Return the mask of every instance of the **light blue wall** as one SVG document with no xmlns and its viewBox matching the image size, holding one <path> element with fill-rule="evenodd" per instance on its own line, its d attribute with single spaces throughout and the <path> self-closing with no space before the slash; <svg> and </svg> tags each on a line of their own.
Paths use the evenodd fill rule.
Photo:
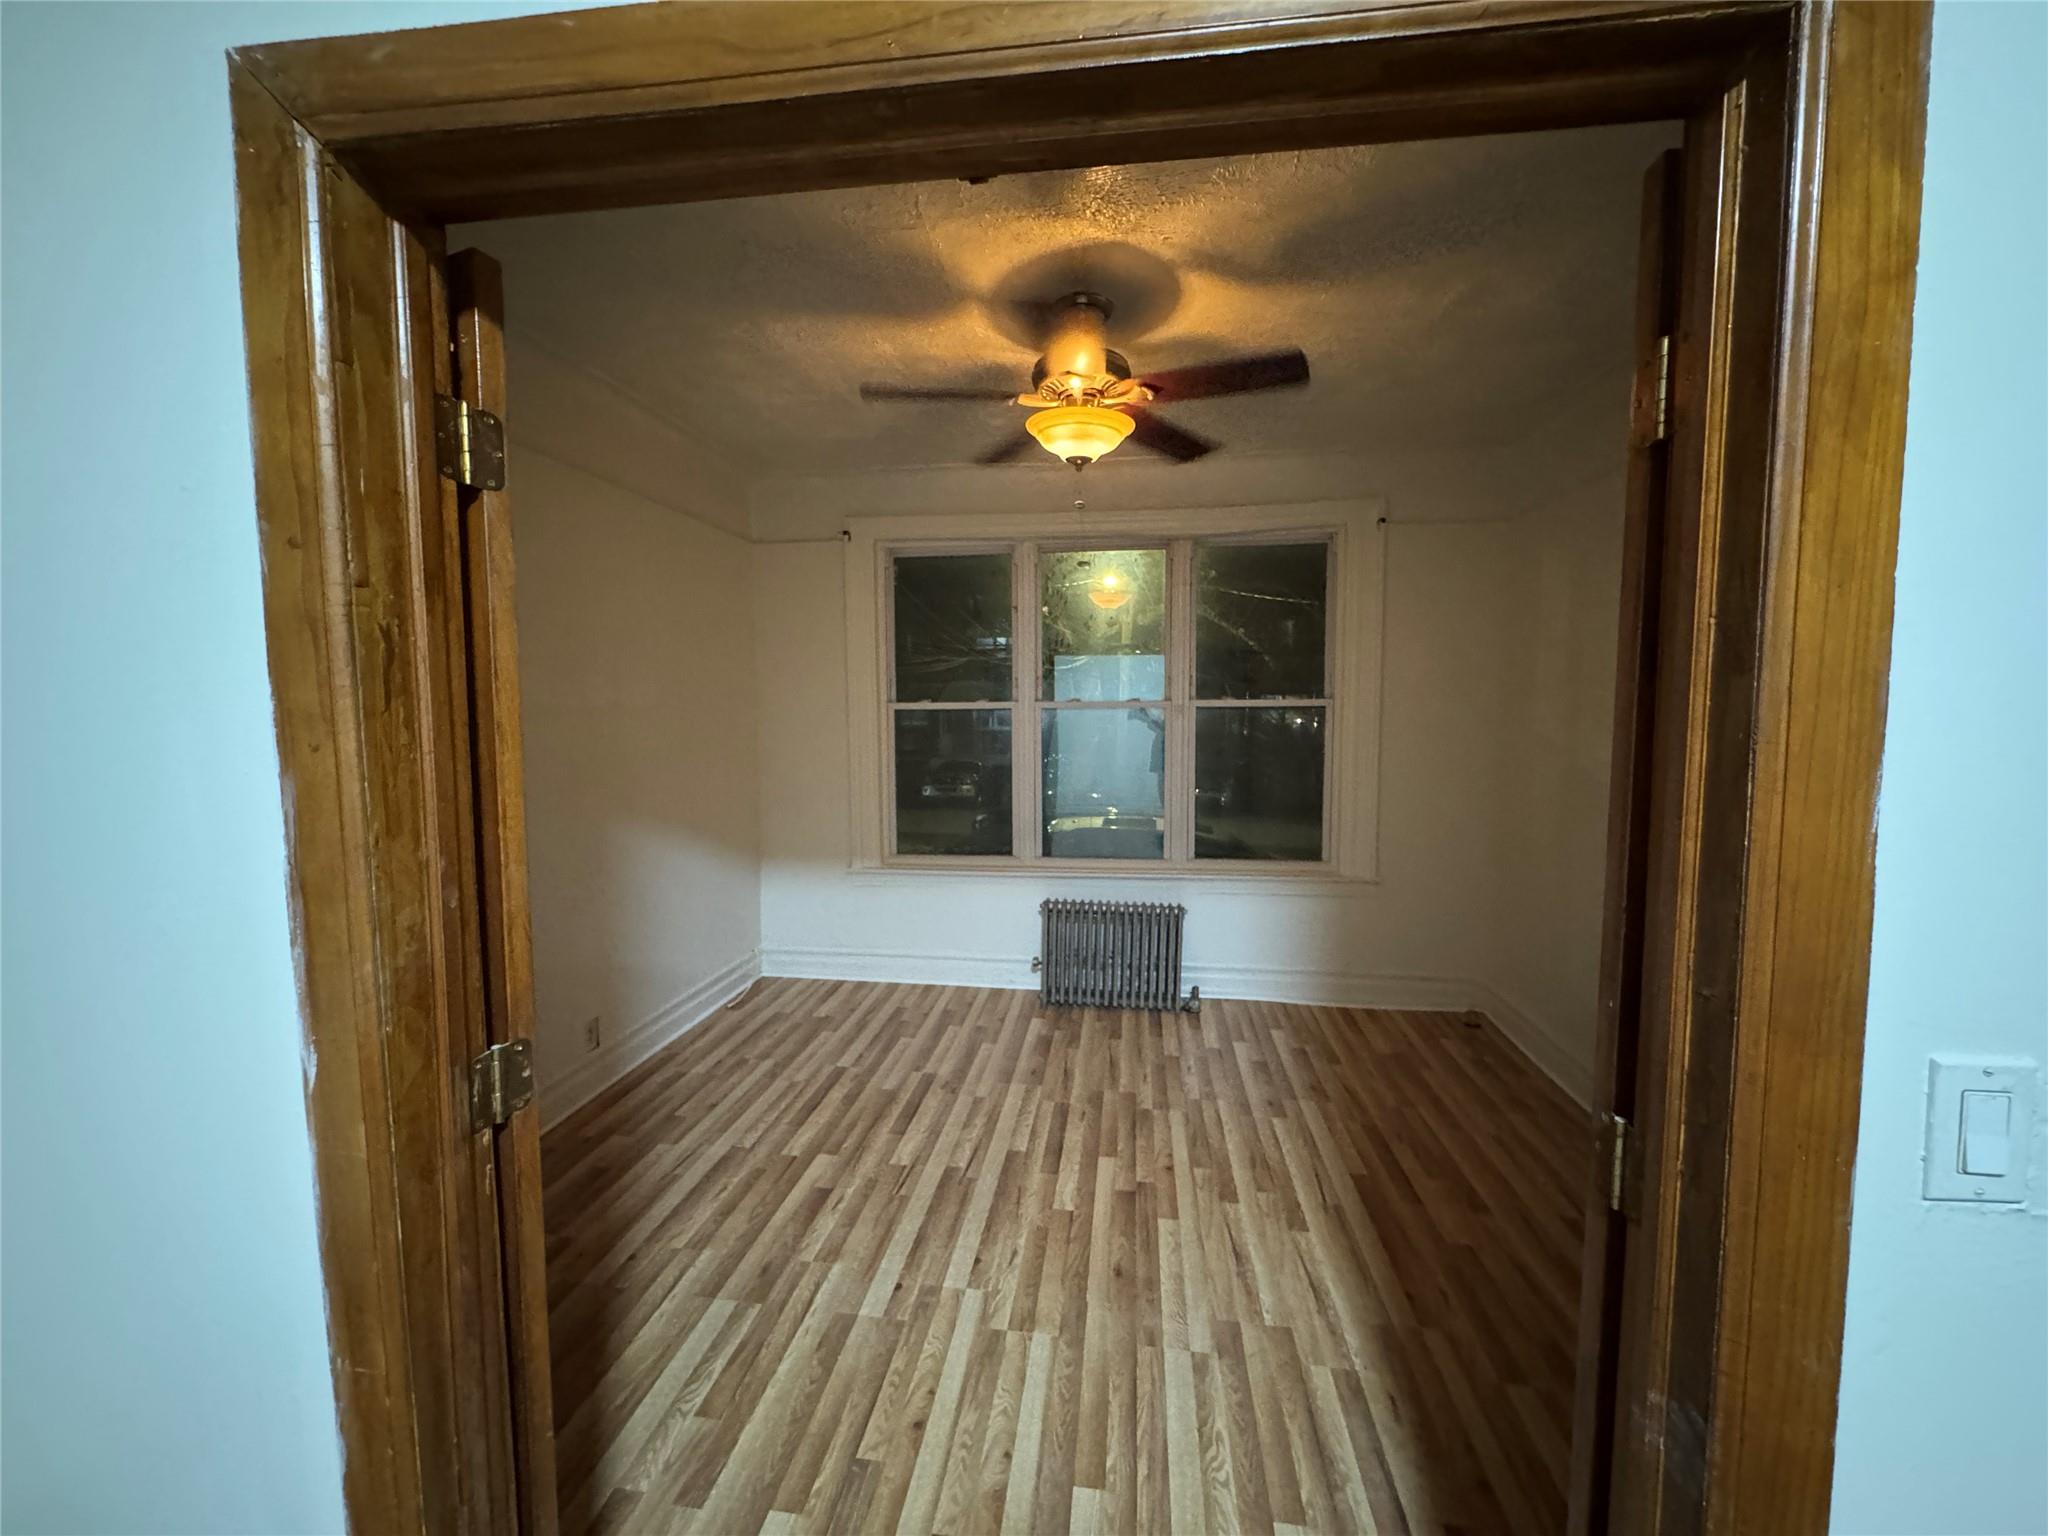
<svg viewBox="0 0 2048 1536">
<path fill-rule="evenodd" d="M 0 6 L 5 339 L 0 644 L 4 644 L 4 991 L 4 1317 L 0 1317 L 1 1525 L 10 1531 L 328 1531 L 340 1526 L 339 1473 L 325 1346 L 284 892 L 282 832 L 262 639 L 235 270 L 223 48 L 259 38 L 371 29 L 502 13 L 440 1 L 422 6 Z M 1933 115 L 1880 864 L 1863 1145 L 1856 1205 L 1836 1521 L 1842 1533 L 2040 1531 L 2048 1527 L 2040 1449 L 2048 1435 L 2048 1289 L 2039 1219 L 1922 1208 L 1917 1198 L 1923 1061 L 1935 1049 L 2042 1052 L 2044 892 L 2044 498 L 2043 11 L 1945 0 L 1937 12 Z"/>
<path fill-rule="evenodd" d="M 2048 1531 L 2048 1218 L 2007 1208 L 1922 1203 L 1919 1196 L 1927 1059 L 1933 1052 L 2048 1057 L 2048 448 L 2048 8 L 1976 2 L 1937 5 L 1920 270 L 1915 322 L 1888 730 L 1879 807 L 1877 898 L 1837 1460 L 1835 1527 L 1840 1533 L 1981 1536 Z"/>
<path fill-rule="evenodd" d="M 333 1532 L 343 1518 L 284 893 L 282 821 L 261 619 L 238 296 L 224 48 L 277 36 L 365 30 L 489 14 L 457 5 L 36 5 L 0 4 L 0 186 L 4 186 L 4 464 L 0 464 L 4 533 L 4 828 L 4 1088 L 4 1251 L 0 1321 L 0 1522 L 9 1532 Z"/>
</svg>

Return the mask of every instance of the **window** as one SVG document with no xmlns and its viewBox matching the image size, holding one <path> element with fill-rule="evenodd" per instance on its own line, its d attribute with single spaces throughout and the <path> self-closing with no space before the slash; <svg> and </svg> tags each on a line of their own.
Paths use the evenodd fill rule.
<svg viewBox="0 0 2048 1536">
<path fill-rule="evenodd" d="M 1036 555 L 1039 634 L 1037 718 L 1042 785 L 1038 853 L 1047 858 L 1164 859 L 1166 852 L 1168 692 L 1167 549 L 1161 548 L 1030 551 Z"/>
<path fill-rule="evenodd" d="M 893 591 L 893 739 L 896 852 L 911 855 L 1008 855 L 1012 849 L 1011 743 L 1014 706 L 1012 555 L 1006 552 L 935 555 L 897 563 Z"/>
<path fill-rule="evenodd" d="M 1326 760 L 1330 703 L 1327 681 L 1328 543 L 1197 544 L 1195 553 L 1194 696 L 1194 852 L 1197 858 L 1315 860 L 1323 857 Z"/>
<path fill-rule="evenodd" d="M 1332 802 L 1347 706 L 1333 679 L 1340 530 L 1289 530 L 1244 535 L 1029 539 L 1000 544 L 878 545 L 884 725 L 877 786 L 887 807 L 878 851 L 882 862 L 940 864 L 961 860 L 1098 871 L 1224 871 L 1340 864 Z"/>
</svg>

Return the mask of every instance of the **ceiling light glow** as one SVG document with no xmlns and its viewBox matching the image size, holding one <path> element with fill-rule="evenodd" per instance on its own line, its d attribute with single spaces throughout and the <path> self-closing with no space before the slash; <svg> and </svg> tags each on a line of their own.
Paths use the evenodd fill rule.
<svg viewBox="0 0 2048 1536">
<path fill-rule="evenodd" d="M 1128 603 L 1132 594 L 1129 586 L 1116 571 L 1108 571 L 1090 585 L 1089 598 L 1094 605 L 1106 611 L 1115 611 Z"/>
<path fill-rule="evenodd" d="M 1114 450 L 1134 429 L 1134 420 L 1124 412 L 1103 407 L 1068 405 L 1035 412 L 1025 423 L 1028 433 L 1051 454 L 1079 469 Z"/>
</svg>

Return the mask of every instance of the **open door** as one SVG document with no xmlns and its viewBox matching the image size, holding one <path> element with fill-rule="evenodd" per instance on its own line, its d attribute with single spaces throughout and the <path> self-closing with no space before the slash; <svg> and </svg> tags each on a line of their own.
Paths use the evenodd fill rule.
<svg viewBox="0 0 2048 1536">
<path fill-rule="evenodd" d="M 1643 1034 L 1645 922 L 1649 901 L 1652 775 L 1661 611 L 1660 592 L 1669 486 L 1671 353 L 1680 292 L 1682 151 L 1660 155 L 1644 175 L 1635 335 L 1637 365 L 1631 410 L 1615 706 L 1610 774 L 1607 874 L 1593 1111 L 1597 1151 L 1588 1189 L 1568 1525 L 1574 1536 L 1597 1536 L 1608 1528 L 1620 1366 L 1624 1265 L 1632 1227 L 1639 1217 L 1638 1078 Z"/>
<path fill-rule="evenodd" d="M 497 1400 L 511 1402 L 508 1515 L 521 1536 L 552 1536 L 557 1524 L 538 1114 L 530 1107 L 533 985 L 525 829 L 511 513 L 505 488 L 503 302 L 502 275 L 494 258 L 467 249 L 446 260 L 444 380 L 437 379 L 436 455 L 441 473 L 444 548 L 462 600 L 452 641 L 468 666 L 450 669 L 466 688 L 469 724 L 468 781 L 480 933 L 466 951 L 480 963 L 481 1036 L 472 1093 L 472 1121 L 494 1196 L 482 1250 L 486 1284 L 502 1296 L 503 1382 Z"/>
</svg>

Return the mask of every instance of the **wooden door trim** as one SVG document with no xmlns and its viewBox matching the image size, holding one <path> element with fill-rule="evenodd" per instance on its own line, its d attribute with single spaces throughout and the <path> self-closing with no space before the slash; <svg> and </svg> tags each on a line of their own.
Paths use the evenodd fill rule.
<svg viewBox="0 0 2048 1536">
<path fill-rule="evenodd" d="M 1841 4 L 1795 39 L 1802 70 L 1825 77 L 1826 89 L 1797 102 L 1795 161 L 1771 471 L 1760 650 L 1751 781 L 1751 864 L 1746 888 L 1731 1098 L 1712 1485 L 1734 1528 L 1826 1528 L 1832 1463 L 1866 1012 L 1879 776 L 1884 739 L 1924 153 L 1931 8 Z"/>
<path fill-rule="evenodd" d="M 490 1149 L 468 1134 L 466 1068 L 480 1011 L 469 1006 L 463 844 L 469 830 L 458 793 L 465 747 L 450 700 L 465 676 L 451 666 L 431 441 L 438 265 L 436 234 L 396 224 L 252 78 L 235 71 L 230 80 L 265 610 L 287 828 L 295 958 L 305 1036 L 305 1078 L 347 1506 L 357 1529 L 490 1530 L 493 1491 L 508 1475 L 486 1432 L 493 1415 L 484 1338 L 464 1310 L 485 1292 L 476 1272 Z"/>
<path fill-rule="evenodd" d="M 633 6 L 247 47 L 236 54 L 329 147 L 465 133 L 688 114 L 708 109 L 940 86 L 1093 74 L 1105 68 L 1285 52 L 1295 62 L 1325 48 L 1414 41 L 1391 58 L 1427 57 L 1434 66 L 1401 87 L 1411 98 L 1449 107 L 1452 86 L 1519 75 L 1524 88 L 1549 93 L 1615 69 L 1648 75 L 1708 46 L 1691 74 L 1708 79 L 1717 68 L 1711 53 L 1776 7 L 1753 0 L 1534 0 L 1504 7 L 1492 0 L 1218 0 L 1163 5 L 1157 0 L 1053 0 L 1008 7 L 883 0 L 853 6 L 826 0 L 787 0 L 769 12 L 748 0 L 681 0 L 662 6 Z M 1157 108 L 1128 101 L 1100 100 L 1106 118 L 1143 118 Z M 1487 51 L 1452 61 L 1443 44 L 1474 39 Z M 1309 84 L 1298 77 L 1273 102 L 1303 99 Z M 1504 67 L 1530 58 L 1549 63 L 1547 71 Z M 1004 104 L 984 102 L 982 115 L 1015 112 Z"/>
<path fill-rule="evenodd" d="M 230 86 L 237 166 L 239 242 L 268 651 L 285 807 L 295 960 L 305 1045 L 305 1088 L 316 1175 L 319 1227 L 337 1408 L 345 1461 L 344 1496 L 353 1529 L 421 1529 L 423 1519 L 412 1393 L 412 1351 L 400 1278 L 392 1142 L 382 1128 L 390 1090 L 376 1037 L 378 961 L 366 883 L 373 870 L 365 832 L 367 785 L 344 598 L 349 584 L 338 501 L 341 476 L 323 420 L 333 413 L 336 378 L 327 360 L 312 232 L 321 226 L 311 195 L 319 174 L 318 146 L 251 74 L 231 67 Z"/>
<path fill-rule="evenodd" d="M 240 49 L 230 58 L 259 517 L 330 1321 L 351 1525 L 381 1532 L 447 1528 L 422 1494 L 436 1374 L 451 1356 L 407 1309 L 392 1139 L 389 1030 L 434 1026 L 389 932 L 421 929 L 420 849 L 370 835 L 393 789 L 371 758 L 388 721 L 367 717 L 353 629 L 376 581 L 343 516 L 403 518 L 405 498 L 367 499 L 338 455 L 336 423 L 397 405 L 398 381 L 355 369 L 321 309 L 331 243 L 312 192 L 322 177 L 346 177 L 385 210 L 394 243 L 464 218 L 1138 159 L 1669 117 L 1729 128 L 1719 167 L 1751 201 L 1708 266 L 1735 288 L 1707 354 L 1681 363 L 1678 409 L 1718 508 L 1699 586 L 1716 617 L 1684 697 L 1686 779 L 1665 828 L 1742 854 L 1693 873 L 1661 920 L 1688 1018 L 1660 1080 L 1644 1227 L 1656 1249 L 1653 1284 L 1626 1337 L 1634 1380 L 1687 1381 L 1708 1415 L 1695 1425 L 1634 1410 L 1616 1430 L 1616 1467 L 1630 1529 L 1822 1529 L 1829 1495 L 1869 939 L 1875 793 L 1881 751 L 1924 118 L 1929 12 L 1925 4 L 1589 3 L 1363 5 L 1327 0 L 960 6 L 890 3 L 640 7 Z M 1718 395 L 1703 389 L 1716 346 L 1735 370 Z"/>
<path fill-rule="evenodd" d="M 815 188 L 1638 119 L 1711 94 L 1758 38 L 1782 28 L 1783 6 L 1724 0 L 1672 5 L 1652 0 L 1539 0 L 1516 7 L 1452 0 L 1413 5 L 1313 0 L 1308 18 L 1251 0 L 1089 5 L 800 4 L 676 4 L 247 49 L 237 55 L 356 173 L 406 216 L 445 221 Z M 416 75 L 419 96 L 399 95 Z"/>
</svg>

